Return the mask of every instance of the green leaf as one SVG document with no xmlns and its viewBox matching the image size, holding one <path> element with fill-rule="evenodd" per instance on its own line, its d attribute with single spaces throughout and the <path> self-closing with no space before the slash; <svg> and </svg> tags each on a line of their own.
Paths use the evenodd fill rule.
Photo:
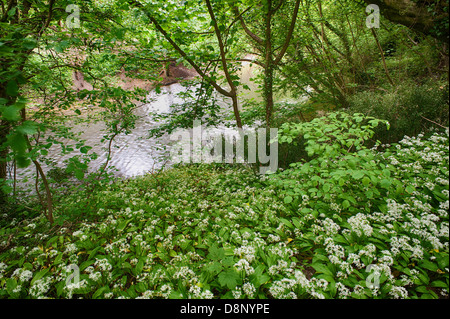
<svg viewBox="0 0 450 319">
<path fill-rule="evenodd" d="M 205 270 L 211 274 L 211 275 L 215 276 L 220 273 L 223 269 L 223 265 L 216 261 L 215 261 L 209 265 L 205 267 Z"/>
<path fill-rule="evenodd" d="M 439 268 L 436 264 L 430 261 L 426 260 L 422 260 L 419 264 L 420 267 L 423 268 L 427 269 L 433 272 L 436 272 Z"/>
<path fill-rule="evenodd" d="M 209 253 L 208 257 L 212 260 L 221 260 L 225 258 L 225 250 L 222 248 L 218 248 L 217 245 L 213 245 L 213 246 L 209 248 Z"/>
<path fill-rule="evenodd" d="M 431 282 L 430 286 L 431 285 L 433 287 L 445 288 L 448 289 L 448 284 L 447 284 L 444 282 L 440 280 L 438 280 Z"/>
<path fill-rule="evenodd" d="M 30 287 L 35 282 L 43 277 L 49 272 L 50 268 L 45 268 L 47 269 L 42 270 L 35 274 L 35 275 L 32 280 L 30 284 Z"/>
<path fill-rule="evenodd" d="M 293 229 L 295 228 L 293 224 L 289 221 L 287 219 L 281 218 L 280 217 L 280 221 L 288 227 L 288 228 Z"/>
<path fill-rule="evenodd" d="M 367 187 L 370 183 L 371 179 L 366 176 L 362 179 L 362 182 L 363 186 Z"/>
<path fill-rule="evenodd" d="M 17 287 L 17 282 L 16 280 L 12 278 L 8 278 L 6 282 L 6 286 L 7 290 L 10 294 L 12 294 L 14 289 Z"/>
<path fill-rule="evenodd" d="M 18 94 L 18 90 L 19 90 L 17 82 L 14 80 L 12 80 L 7 82 L 6 91 L 7 95 L 13 96 L 17 96 Z"/>
<path fill-rule="evenodd" d="M 224 258 L 221 262 L 223 266 L 228 267 L 229 267 L 235 264 L 233 257 L 229 256 L 229 257 Z"/>
<path fill-rule="evenodd" d="M 61 252 L 55 259 L 53 263 L 53 265 L 57 265 L 61 263 L 62 261 L 63 253 Z"/>
<path fill-rule="evenodd" d="M 310 266 L 316 270 L 316 272 L 325 274 L 326 275 L 333 277 L 334 275 L 332 271 L 325 265 L 321 263 L 314 263 Z"/>
<path fill-rule="evenodd" d="M 364 177 L 365 174 L 364 171 L 353 171 L 352 176 L 353 178 L 358 180 Z"/>
<path fill-rule="evenodd" d="M 293 200 L 294 199 L 290 196 L 286 196 L 284 199 L 284 203 L 286 204 L 290 204 Z"/>
<path fill-rule="evenodd" d="M 84 146 L 80 148 L 80 152 L 83 154 L 87 154 L 88 152 L 92 147 L 86 146 Z"/>
<path fill-rule="evenodd" d="M 380 185 L 382 188 L 388 189 L 391 186 L 392 182 L 386 179 L 382 179 L 384 180 L 381 180 Z"/>
<path fill-rule="evenodd" d="M 124 220 L 120 222 L 119 223 L 117 227 L 117 228 L 119 231 L 123 231 L 131 220 L 129 218 L 128 220 Z"/>
<path fill-rule="evenodd" d="M 99 288 L 98 288 L 92 296 L 92 299 L 95 299 L 101 296 L 103 293 L 108 291 L 109 289 L 109 287 L 108 286 L 104 286 Z"/>
<path fill-rule="evenodd" d="M 228 287 L 228 289 L 232 290 L 238 285 L 241 283 L 241 279 L 239 275 L 236 270 L 232 269 L 227 269 L 229 270 L 224 271 L 219 274 L 218 279 L 219 282 L 222 287 Z"/>
<path fill-rule="evenodd" d="M 74 173 L 76 178 L 80 180 L 82 180 L 83 179 L 85 174 L 83 170 L 77 169 L 75 169 Z"/>
<path fill-rule="evenodd" d="M 19 105 L 15 104 L 5 108 L 2 113 L 3 118 L 8 121 L 18 121 L 21 119 L 20 112 L 23 107 Z"/>
<path fill-rule="evenodd" d="M 133 270 L 133 274 L 137 276 L 137 275 L 141 274 L 144 266 L 144 262 L 142 260 L 138 262 Z"/>
<path fill-rule="evenodd" d="M 17 127 L 17 131 L 25 135 L 32 135 L 36 133 L 38 131 L 36 122 L 31 121 L 24 121 L 21 126 Z"/>
<path fill-rule="evenodd" d="M 346 209 L 350 207 L 350 202 L 348 200 L 344 200 L 342 204 L 342 206 L 345 210 Z"/>
<path fill-rule="evenodd" d="M 407 190 L 405 191 L 409 194 L 412 194 L 415 190 L 415 188 L 410 185 L 408 185 L 405 190 Z"/>
</svg>

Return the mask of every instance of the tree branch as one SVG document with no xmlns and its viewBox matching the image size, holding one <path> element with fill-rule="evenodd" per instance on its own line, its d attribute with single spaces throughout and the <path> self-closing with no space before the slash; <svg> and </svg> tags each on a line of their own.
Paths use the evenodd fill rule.
<svg viewBox="0 0 450 319">
<path fill-rule="evenodd" d="M 222 65 L 224 73 L 228 83 L 230 86 L 232 92 L 236 92 L 236 88 L 233 82 L 229 73 L 227 65 L 224 45 L 222 39 L 216 18 L 213 9 L 211 5 L 210 0 L 205 0 L 206 2 L 209 14 L 214 24 L 214 28 L 218 42 L 219 46 Z"/>
<path fill-rule="evenodd" d="M 260 45 L 264 45 L 264 41 L 259 37 L 251 31 L 248 28 L 242 16 L 243 14 L 244 13 L 240 14 L 239 11 L 238 7 L 233 7 L 233 11 L 234 11 L 241 24 L 241 25 L 248 36 Z"/>
<path fill-rule="evenodd" d="M 292 37 L 296 22 L 299 10 L 300 0 L 297 0 L 295 6 L 294 11 L 291 22 L 287 37 L 286 38 L 285 42 L 281 50 L 275 59 L 274 62 L 275 65 L 279 64 L 279 63 L 285 54 L 290 43 L 290 41 Z"/>
<path fill-rule="evenodd" d="M 47 18 L 40 32 L 39 33 L 39 38 L 45 30 L 49 25 L 50 24 L 53 12 L 53 7 L 55 0 L 50 0 L 49 3 L 49 9 L 48 13 Z"/>
<path fill-rule="evenodd" d="M 222 88 L 213 80 L 207 75 L 203 71 L 198 64 L 193 61 L 186 53 L 170 36 L 162 27 L 154 17 L 145 10 L 142 4 L 134 0 L 129 0 L 129 3 L 142 10 L 143 12 L 150 20 L 155 26 L 156 28 L 172 46 L 197 72 L 200 76 L 210 83 L 217 91 L 223 95 L 228 97 L 232 97 L 232 94 Z"/>
</svg>

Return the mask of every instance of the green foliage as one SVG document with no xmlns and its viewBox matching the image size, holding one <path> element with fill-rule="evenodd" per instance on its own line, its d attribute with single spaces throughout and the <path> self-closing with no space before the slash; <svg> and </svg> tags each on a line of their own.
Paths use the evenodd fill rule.
<svg viewBox="0 0 450 319">
<path fill-rule="evenodd" d="M 374 92 L 368 91 L 358 93 L 352 96 L 349 100 L 349 113 L 358 112 L 370 116 L 387 120 L 391 125 L 391 129 L 387 132 L 380 129 L 376 129 L 376 138 L 381 140 L 384 143 L 391 143 L 396 142 L 402 139 L 404 135 L 413 136 L 423 132 L 430 131 L 431 128 L 439 128 L 439 125 L 448 127 L 449 107 L 448 102 L 449 98 L 448 91 L 448 84 L 434 84 L 428 83 L 420 85 L 406 82 L 396 88 L 392 88 L 388 92 L 378 91 Z"/>
<path fill-rule="evenodd" d="M 301 163 L 291 164 L 292 168 L 274 176 L 272 181 L 280 191 L 280 196 L 294 213 L 292 220 L 300 226 L 301 237 L 298 241 L 300 246 L 313 251 L 311 267 L 320 275 L 316 276 L 327 281 L 327 298 L 341 297 L 362 298 L 439 298 L 432 287 L 448 282 L 448 273 L 441 268 L 447 266 L 448 247 L 446 243 L 448 224 L 448 178 L 449 168 L 448 145 L 448 128 L 445 134 L 435 134 L 428 139 L 406 137 L 398 144 L 379 154 L 375 148 L 367 149 L 363 143 L 374 135 L 374 130 L 382 121 L 356 114 L 351 116 L 338 113 L 304 124 L 285 125 L 279 138 L 279 142 L 292 143 L 295 135 L 302 134 L 307 139 L 306 146 L 311 160 Z M 376 267 L 381 285 L 378 289 L 366 284 L 373 279 L 371 271 L 366 268 L 370 265 Z M 438 273 L 447 278 L 438 280 Z"/>
<path fill-rule="evenodd" d="M 57 220 L 88 210 L 82 221 L 67 218 L 62 226 L 49 228 L 42 217 L 26 219 L 19 225 L 10 224 L 0 228 L 2 242 L 15 234 L 7 249 L 0 254 L 0 296 L 4 298 L 32 298 L 43 297 L 66 298 L 394 298 L 438 298 L 448 293 L 448 204 L 449 194 L 448 133 L 437 133 L 425 140 L 422 135 L 415 138 L 406 138 L 398 144 L 382 152 L 364 147 L 364 142 L 374 134 L 373 128 L 385 122 L 360 115 L 350 116 L 344 113 L 336 113 L 309 123 L 286 125 L 279 136 L 280 142 L 287 143 L 298 134 L 304 135 L 311 158 L 280 173 L 263 178 L 254 175 L 251 170 L 237 166 L 215 165 L 198 165 L 180 166 L 147 176 L 103 184 L 88 193 L 79 191 L 58 200 L 55 216 Z M 70 274 L 66 269 L 72 263 L 80 268 L 80 282 L 76 285 L 66 285 L 65 281 Z"/>
<path fill-rule="evenodd" d="M 27 194 L 10 200 L 14 207 L 2 212 L 0 227 L 0 298 L 438 298 L 448 296 L 449 282 L 448 212 L 449 200 L 449 134 L 428 129 L 448 126 L 448 86 L 427 84 L 424 78 L 446 80 L 448 49 L 385 20 L 376 40 L 365 26 L 364 6 L 358 1 L 303 1 L 293 38 L 283 59 L 271 64 L 283 48 L 295 1 L 272 2 L 243 0 L 236 2 L 211 1 L 217 26 L 203 4 L 197 1 L 147 1 L 145 5 L 134 7 L 127 1 L 71 1 L 82 6 L 82 26 L 69 30 L 60 24 L 67 16 L 62 8 L 69 1 L 57 1 L 51 15 L 43 1 L 11 2 L 12 8 L 2 8 L 0 39 L 0 164 L 14 160 L 22 168 L 37 160 L 53 165 L 48 150 L 54 145 L 61 145 L 61 154 L 81 153 L 68 159 L 65 167 L 48 172 L 55 203 L 55 223 L 51 227 L 37 211 L 42 206 Z M 111 144 L 117 135 L 130 133 L 136 123 L 136 102 L 145 103 L 146 90 L 125 90 L 118 85 L 119 73 L 145 80 L 157 80 L 163 62 L 187 59 L 200 66 L 210 84 L 225 83 L 224 70 L 230 71 L 229 85 L 239 87 L 240 60 L 250 52 L 260 52 L 259 65 L 271 72 L 261 72 L 262 96 L 268 98 L 273 88 L 310 101 L 300 104 L 276 103 L 273 126 L 280 125 L 280 153 L 289 167 L 268 177 L 255 176 L 251 169 L 236 166 L 208 165 L 179 166 L 138 178 L 119 180 L 107 175 L 106 165 L 98 172 L 88 174 L 89 161 L 96 157 L 66 123 L 80 123 L 95 119 L 107 124 L 103 142 Z M 173 106 L 172 119 L 151 133 L 157 134 L 192 125 L 193 118 L 215 123 L 221 116 L 210 85 L 203 85 L 194 93 L 186 94 L 193 102 Z M 272 111 L 255 104 L 241 114 L 247 123 L 263 119 Z M 308 122 L 319 104 L 324 109 L 349 106 L 348 113 L 338 112 Z M 80 73 L 91 87 L 77 90 L 72 87 L 74 72 Z M 253 36 L 251 40 L 229 5 L 237 5 Z M 79 266 L 80 282 L 66 284 L 71 265 Z M 440 37 L 449 20 L 443 19 L 434 33 Z M 2 193 L 12 193 L 13 186 L 0 180 Z M 168 34 L 164 37 L 154 27 L 157 21 Z M 380 149 L 381 142 L 398 142 L 390 148 Z M 226 54 L 227 65 L 217 56 L 221 48 Z M 166 41 L 169 37 L 182 49 L 177 51 Z M 393 78 L 398 87 L 387 82 L 388 72 Z M 224 43 L 220 49 L 215 29 Z M 268 8 L 274 15 L 267 25 Z M 35 189 L 43 194 L 42 184 Z M 273 56 L 266 60 L 266 50 Z"/>
<path fill-rule="evenodd" d="M 186 87 L 186 91 L 180 92 L 176 95 L 184 101 L 179 104 L 174 104 L 170 105 L 170 112 L 166 113 L 157 113 L 152 115 L 153 120 L 160 123 L 150 130 L 150 136 L 161 136 L 166 133 L 169 134 L 178 129 L 188 129 L 192 127 L 195 120 L 199 120 L 208 126 L 212 126 L 216 125 L 222 121 L 224 110 L 220 106 L 217 99 L 213 95 L 214 91 L 212 86 L 205 82 L 190 81 L 182 84 Z"/>
</svg>

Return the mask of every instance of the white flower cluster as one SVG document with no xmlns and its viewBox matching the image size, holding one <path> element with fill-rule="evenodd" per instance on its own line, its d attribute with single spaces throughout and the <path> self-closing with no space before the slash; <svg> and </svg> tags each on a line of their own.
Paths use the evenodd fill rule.
<svg viewBox="0 0 450 319">
<path fill-rule="evenodd" d="M 242 291 L 250 298 L 253 298 L 255 293 L 256 293 L 256 289 L 252 283 L 250 283 L 246 282 L 242 287 Z"/>
<path fill-rule="evenodd" d="M 7 266 L 5 263 L 1 262 L 0 263 L 0 278 L 1 280 L 4 276 L 5 268 L 6 270 Z"/>
<path fill-rule="evenodd" d="M 185 266 L 182 266 L 173 276 L 174 278 L 179 279 L 186 280 L 190 282 L 196 282 L 198 281 L 198 277 L 196 275 L 194 271 L 189 268 Z"/>
<path fill-rule="evenodd" d="M 331 219 L 330 218 L 326 218 L 322 223 L 325 231 L 326 236 L 328 236 L 332 237 L 337 234 L 341 228 L 340 226 Z"/>
<path fill-rule="evenodd" d="M 254 269 L 246 259 L 241 259 L 233 266 L 239 271 L 244 271 L 246 275 L 250 275 L 254 273 L 255 270 Z"/>
<path fill-rule="evenodd" d="M 190 298 L 197 299 L 212 299 L 214 298 L 214 294 L 209 290 L 202 290 L 202 288 L 197 285 L 193 285 L 189 288 Z"/>
<path fill-rule="evenodd" d="M 277 299 L 296 299 L 300 297 L 296 291 L 302 294 L 308 295 L 314 298 L 321 299 L 326 299 L 322 292 L 326 289 L 329 283 L 324 279 L 311 278 L 311 280 L 308 280 L 303 272 L 299 270 L 294 270 L 294 278 L 284 278 L 280 280 L 273 282 L 269 290 L 270 294 Z"/>
<path fill-rule="evenodd" d="M 361 236 L 364 235 L 368 237 L 372 236 L 373 230 L 373 229 L 365 215 L 361 213 L 356 214 L 358 215 L 353 216 L 348 219 L 348 223 L 350 224 L 351 229 L 357 236 Z"/>
<path fill-rule="evenodd" d="M 49 277 L 44 277 L 38 280 L 37 280 L 30 286 L 29 291 L 30 295 L 34 298 L 43 298 L 48 291 L 50 290 L 50 286 L 53 279 L 51 276 L 47 276 Z"/>
<path fill-rule="evenodd" d="M 112 270 L 112 266 L 106 258 L 101 258 L 103 259 L 96 258 L 96 260 L 94 264 L 94 266 L 98 267 L 101 271 L 110 271 Z"/>
<path fill-rule="evenodd" d="M 250 263 L 254 260 L 255 260 L 255 255 L 256 251 L 255 247 L 254 247 L 250 245 L 244 245 L 240 247 L 234 249 L 234 255 L 238 256 L 246 260 Z"/>
</svg>

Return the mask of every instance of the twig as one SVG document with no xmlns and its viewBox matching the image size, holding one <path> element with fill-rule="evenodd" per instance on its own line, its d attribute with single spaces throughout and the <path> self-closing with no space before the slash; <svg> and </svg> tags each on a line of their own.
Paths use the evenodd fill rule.
<svg viewBox="0 0 450 319">
<path fill-rule="evenodd" d="M 442 128 L 446 129 L 449 127 L 446 127 L 440 124 L 425 117 L 421 115 L 420 115 L 422 118 L 436 125 L 437 125 Z"/>
</svg>

